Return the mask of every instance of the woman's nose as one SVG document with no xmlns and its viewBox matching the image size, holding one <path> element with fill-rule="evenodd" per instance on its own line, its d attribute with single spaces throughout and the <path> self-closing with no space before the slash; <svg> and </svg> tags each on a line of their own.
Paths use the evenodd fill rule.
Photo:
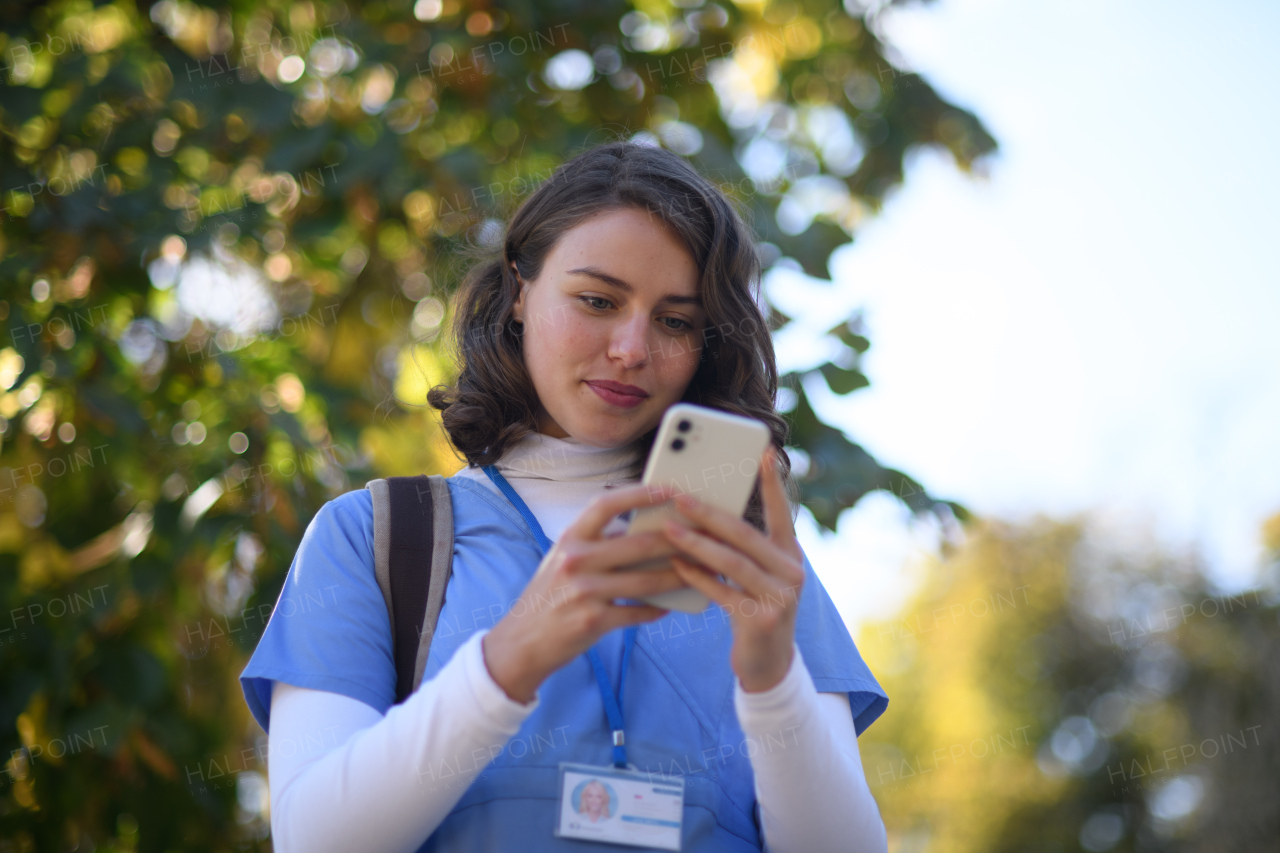
<svg viewBox="0 0 1280 853">
<path fill-rule="evenodd" d="M 637 316 L 620 319 L 614 327 L 610 343 L 610 357 L 618 359 L 626 369 L 643 365 L 649 359 L 648 317 Z"/>
</svg>

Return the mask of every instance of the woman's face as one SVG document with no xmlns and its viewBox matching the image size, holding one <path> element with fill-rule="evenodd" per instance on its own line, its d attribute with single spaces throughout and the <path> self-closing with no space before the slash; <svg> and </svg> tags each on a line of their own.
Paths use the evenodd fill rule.
<svg viewBox="0 0 1280 853">
<path fill-rule="evenodd" d="M 661 220 L 633 207 L 603 212 L 566 231 L 547 257 L 537 280 L 524 281 L 512 314 L 523 323 L 523 356 L 541 405 L 538 431 L 559 438 L 570 437 L 599 448 L 628 444 L 656 426 L 666 408 L 680 400 L 698 368 L 705 315 L 698 294 L 699 271 L 690 253 Z"/>
<path fill-rule="evenodd" d="M 594 785 L 588 785 L 583 791 L 581 796 L 584 807 L 587 813 L 593 815 L 602 815 L 608 802 L 607 794 L 600 788 Z"/>
</svg>

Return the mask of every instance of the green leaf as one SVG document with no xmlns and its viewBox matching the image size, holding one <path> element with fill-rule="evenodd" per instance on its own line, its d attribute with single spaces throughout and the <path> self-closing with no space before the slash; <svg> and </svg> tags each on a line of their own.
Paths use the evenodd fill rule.
<svg viewBox="0 0 1280 853">
<path fill-rule="evenodd" d="M 833 392 L 840 395 L 844 395 L 858 389 L 870 385 L 869 381 L 860 370 L 849 368 L 842 368 L 828 362 L 822 365 L 819 369 Z"/>
</svg>

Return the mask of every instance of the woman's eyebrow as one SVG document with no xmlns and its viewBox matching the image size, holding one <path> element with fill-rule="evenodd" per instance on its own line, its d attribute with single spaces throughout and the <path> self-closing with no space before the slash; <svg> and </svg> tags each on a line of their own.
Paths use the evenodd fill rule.
<svg viewBox="0 0 1280 853">
<path fill-rule="evenodd" d="M 594 266 L 589 266 L 567 270 L 568 274 L 588 275 L 628 294 L 634 293 L 634 289 L 629 283 Z M 698 306 L 702 305 L 701 298 L 695 295 L 669 294 L 658 300 L 675 304 L 688 304 Z"/>
</svg>

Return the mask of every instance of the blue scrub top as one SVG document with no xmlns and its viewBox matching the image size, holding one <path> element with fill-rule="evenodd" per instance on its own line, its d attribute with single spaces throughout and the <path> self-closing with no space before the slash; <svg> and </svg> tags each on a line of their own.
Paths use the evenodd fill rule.
<svg viewBox="0 0 1280 853">
<path fill-rule="evenodd" d="M 623 697 L 628 761 L 642 771 L 683 777 L 685 784 L 683 851 L 749 851 L 763 848 L 750 757 L 756 750 L 739 727 L 733 704 L 734 677 L 728 661 L 733 637 L 727 614 L 715 603 L 696 616 L 676 611 L 639 627 Z M 257 722 L 268 731 L 271 681 L 351 696 L 385 714 L 394 702 L 396 680 L 389 617 L 374 571 L 372 495 L 360 488 L 325 503 L 307 527 L 265 631 L 240 678 L 246 701 Z M 540 703 L 519 731 L 485 767 L 440 826 L 418 851 L 473 850 L 612 851 L 641 849 L 554 837 L 560 761 L 610 765 L 613 749 L 597 680 L 585 654 L 551 675 L 539 689 Z M 496 624 L 522 593 L 544 554 L 528 524 L 509 501 L 471 479 L 449 478 L 455 529 L 453 567 L 422 680 L 430 680 L 471 635 Z M 847 692 L 858 735 L 884 712 L 888 699 L 862 660 L 835 607 L 805 556 L 806 579 L 800 596 L 796 640 L 818 692 Z M 612 631 L 596 645 L 613 685 L 618 683 L 623 631 Z M 449 777 L 471 768 L 468 755 L 420 772 L 424 785 L 449 786 Z M 765 738 L 760 749 L 787 748 L 795 732 Z"/>
</svg>

